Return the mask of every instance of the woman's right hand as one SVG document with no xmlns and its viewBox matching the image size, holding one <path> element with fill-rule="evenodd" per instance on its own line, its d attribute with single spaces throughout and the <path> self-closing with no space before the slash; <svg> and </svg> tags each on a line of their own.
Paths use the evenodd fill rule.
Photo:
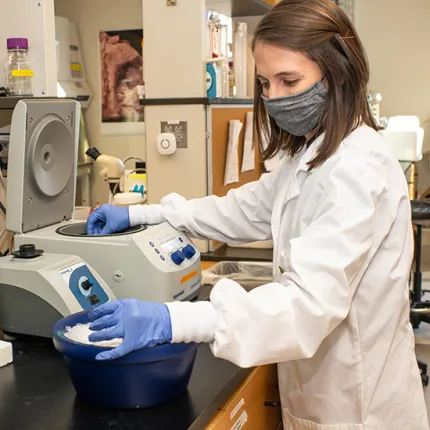
<svg viewBox="0 0 430 430">
<path fill-rule="evenodd" d="M 87 231 L 87 235 L 106 235 L 125 230 L 130 227 L 130 222 L 129 211 L 127 207 L 120 207 L 106 204 L 95 210 L 88 218 L 86 227 Z"/>
</svg>

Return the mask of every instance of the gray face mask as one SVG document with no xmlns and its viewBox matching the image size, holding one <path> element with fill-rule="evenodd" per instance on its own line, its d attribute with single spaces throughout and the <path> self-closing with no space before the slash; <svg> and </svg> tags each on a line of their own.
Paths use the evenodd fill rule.
<svg viewBox="0 0 430 430">
<path fill-rule="evenodd" d="M 304 136 L 316 127 L 323 113 L 327 91 L 324 87 L 322 81 L 318 81 L 305 91 L 294 95 L 270 99 L 262 96 L 262 98 L 269 116 L 273 118 L 277 125 L 282 129 L 295 136 Z"/>
</svg>

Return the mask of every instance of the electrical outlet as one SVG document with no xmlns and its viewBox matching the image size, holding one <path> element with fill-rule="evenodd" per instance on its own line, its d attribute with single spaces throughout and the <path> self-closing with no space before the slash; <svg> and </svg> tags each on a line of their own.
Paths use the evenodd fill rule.
<svg viewBox="0 0 430 430">
<path fill-rule="evenodd" d="M 188 148 L 187 139 L 187 121 L 161 121 L 161 133 L 172 133 L 175 135 L 177 146 L 177 148 Z"/>
</svg>

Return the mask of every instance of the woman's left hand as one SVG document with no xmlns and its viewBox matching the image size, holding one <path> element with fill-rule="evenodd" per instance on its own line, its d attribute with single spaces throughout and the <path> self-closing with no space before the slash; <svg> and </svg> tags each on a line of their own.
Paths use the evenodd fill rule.
<svg viewBox="0 0 430 430">
<path fill-rule="evenodd" d="M 109 351 L 99 353 L 96 357 L 97 360 L 106 360 L 118 358 L 140 348 L 151 347 L 164 343 L 171 342 L 172 338 L 172 333 L 170 315 L 169 311 L 166 305 L 157 303 L 145 302 L 135 299 L 122 299 L 107 303 L 89 312 L 90 330 L 97 331 L 88 337 L 91 342 L 105 341 L 117 338 L 123 338 L 122 343 L 117 347 Z"/>
</svg>

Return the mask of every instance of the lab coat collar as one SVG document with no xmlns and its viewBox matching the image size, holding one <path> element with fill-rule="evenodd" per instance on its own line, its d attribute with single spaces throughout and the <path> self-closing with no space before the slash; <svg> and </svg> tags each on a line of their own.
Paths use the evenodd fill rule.
<svg viewBox="0 0 430 430">
<path fill-rule="evenodd" d="M 312 160 L 316 154 L 317 151 L 323 140 L 324 134 L 323 134 L 318 137 L 315 140 L 308 148 L 304 148 L 297 156 L 297 158 L 294 163 L 295 165 L 294 174 L 289 182 L 285 184 L 285 188 L 283 192 L 285 197 L 284 204 L 288 203 L 292 199 L 300 194 L 300 188 L 309 173 L 310 175 L 309 169 L 308 162 Z"/>
<path fill-rule="evenodd" d="M 293 199 L 300 195 L 300 189 L 308 175 L 311 173 L 309 170 L 308 162 L 313 159 L 324 138 L 324 133 L 315 139 L 315 140 L 308 148 L 304 148 L 297 156 L 297 158 L 290 161 L 294 172 L 287 181 L 284 182 L 281 190 L 280 191 L 280 198 L 276 199 L 273 209 L 272 235 L 274 240 L 274 251 L 277 251 L 277 241 L 282 215 L 288 203 Z"/>
<path fill-rule="evenodd" d="M 301 157 L 296 170 L 296 176 L 297 178 L 297 173 L 301 171 L 308 172 L 309 167 L 308 164 L 311 160 L 315 157 L 318 150 L 321 145 L 324 138 L 324 133 L 323 133 L 314 140 Z"/>
</svg>

